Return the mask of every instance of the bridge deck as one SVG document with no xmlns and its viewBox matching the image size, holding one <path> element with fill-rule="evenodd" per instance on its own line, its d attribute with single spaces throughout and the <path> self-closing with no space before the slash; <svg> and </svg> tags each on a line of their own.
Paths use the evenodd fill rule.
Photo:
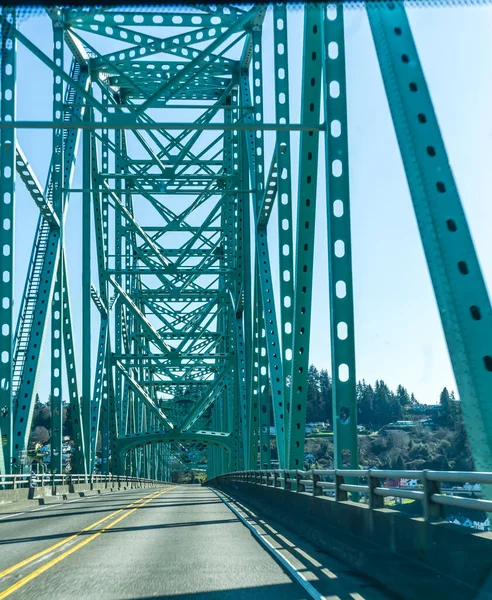
<svg viewBox="0 0 492 600">
<path fill-rule="evenodd" d="M 292 576 L 280 566 L 230 510 L 208 489 L 197 486 L 181 486 L 162 490 L 137 490 L 86 498 L 16 514 L 14 507 L 0 514 L 0 598 L 44 599 L 89 598 L 105 599 L 184 598 L 216 598 L 220 600 L 244 598 L 294 599 L 309 598 L 308 594 Z M 279 548 L 289 548 L 288 557 L 326 598 L 348 600 L 379 600 L 387 597 L 370 582 L 355 574 L 333 558 L 316 551 L 289 533 L 263 525 L 269 540 Z"/>
</svg>

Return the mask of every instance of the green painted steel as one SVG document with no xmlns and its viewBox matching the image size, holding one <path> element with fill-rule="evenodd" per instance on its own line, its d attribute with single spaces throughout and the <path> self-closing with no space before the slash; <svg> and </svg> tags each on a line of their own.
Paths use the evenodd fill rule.
<svg viewBox="0 0 492 600">
<path fill-rule="evenodd" d="M 307 395 L 307 384 L 309 356 L 315 224 L 317 193 L 319 134 L 316 130 L 301 132 L 298 184 L 297 211 L 297 231 L 295 251 L 294 315 L 293 322 L 293 352 L 291 364 L 290 395 L 288 405 L 288 424 L 287 428 L 288 446 L 288 467 L 302 469 L 304 465 L 304 447 Z M 322 70 L 322 24 L 320 11 L 316 5 L 306 5 L 304 12 L 304 37 L 302 83 L 301 121 L 306 124 L 317 125 L 320 121 Z"/>
<path fill-rule="evenodd" d="M 0 472 L 10 473 L 13 448 L 13 422 L 14 408 L 13 381 L 13 290 L 14 262 L 15 170 L 15 129 L 2 130 L 0 141 L 0 229 L 1 233 L 0 254 L 0 427 Z M 16 73 L 17 45 L 13 32 L 16 22 L 15 10 L 2 8 L 1 36 L 0 83 L 1 88 L 0 115 L 2 122 L 15 121 L 16 97 Z"/>
<path fill-rule="evenodd" d="M 277 186 L 278 228 L 278 238 L 280 310 L 282 353 L 285 373 L 290 373 L 292 362 L 293 329 L 294 313 L 294 270 L 292 188 L 291 139 L 288 131 L 278 131 L 276 141 L 275 156 L 277 160 L 275 181 Z M 276 121 L 281 125 L 290 124 L 289 60 L 287 22 L 287 5 L 276 3 L 273 9 L 275 99 Z M 290 393 L 289 382 L 286 376 L 284 382 L 284 397 L 288 403 Z"/>
<path fill-rule="evenodd" d="M 1 21 L 0 274 L 0 470 L 19 471 L 28 447 L 43 345 L 50 322 L 49 360 L 52 418 L 52 471 L 63 469 L 62 411 L 71 415 L 74 446 L 72 472 L 124 473 L 147 477 L 170 478 L 172 469 L 208 468 L 209 475 L 278 463 L 281 468 L 303 468 L 311 321 L 316 208 L 318 201 L 319 143 L 325 143 L 326 187 L 330 329 L 333 385 L 335 467 L 358 467 L 355 338 L 350 217 L 349 160 L 343 5 L 305 5 L 301 82 L 292 82 L 288 22 L 293 17 L 284 3 L 270 6 L 198 5 L 189 10 L 169 9 L 47 9 L 53 32 L 53 54 L 48 55 L 20 31 L 13 9 L 2 8 Z M 474 452 L 476 467 L 487 471 L 492 463 L 492 445 L 489 403 L 492 374 L 492 312 L 403 5 L 375 3 L 368 10 L 370 24 Z M 51 122 L 15 121 L 17 44 L 53 73 L 53 114 Z M 16 327 L 13 318 L 15 176 L 40 211 Z M 16 138 L 16 129 L 52 129 L 52 159 L 44 189 Z M 73 203 L 80 205 L 81 266 L 69 264 L 64 235 L 66 214 Z M 81 283 L 82 339 L 73 339 L 76 321 L 68 283 L 75 276 Z M 291 113 L 296 86 L 302 100 L 299 120 Z M 294 135 L 300 137 L 300 152 L 294 151 Z M 82 171 L 75 181 L 75 162 Z M 291 189 L 298 171 L 296 195 Z"/>
<path fill-rule="evenodd" d="M 446 151 L 404 6 L 399 2 L 385 8 L 368 7 L 368 16 L 415 212 L 460 397 L 462 402 L 463 412 L 472 447 L 476 470 L 489 470 L 492 464 L 492 412 L 489 407 L 492 394 L 492 309 L 470 232 Z"/>
<path fill-rule="evenodd" d="M 331 357 L 333 391 L 334 467 L 358 469 L 357 413 L 353 289 L 350 214 L 349 159 L 347 115 L 343 5 L 338 5 L 330 10 L 321 6 L 323 34 L 323 95 L 326 130 L 325 137 L 325 160 L 328 233 L 328 247 Z"/>
<path fill-rule="evenodd" d="M 51 458 L 50 467 L 53 474 L 62 472 L 63 464 L 62 455 L 63 439 L 63 343 L 62 326 L 64 319 L 63 297 L 65 284 L 63 258 L 58 261 L 51 313 L 51 436 L 50 440 L 51 448 Z M 63 160 L 64 156 L 63 139 L 63 132 L 61 128 L 53 129 L 53 149 L 51 165 L 52 172 L 51 179 L 53 209 L 60 225 L 60 251 L 62 258 L 64 254 L 64 230 L 63 226 L 64 194 L 64 179 Z M 64 61 L 63 26 L 60 10 L 54 10 L 53 15 L 53 61 L 55 65 L 62 66 Z M 53 73 L 53 121 L 60 120 L 63 109 L 63 83 L 61 78 Z"/>
</svg>

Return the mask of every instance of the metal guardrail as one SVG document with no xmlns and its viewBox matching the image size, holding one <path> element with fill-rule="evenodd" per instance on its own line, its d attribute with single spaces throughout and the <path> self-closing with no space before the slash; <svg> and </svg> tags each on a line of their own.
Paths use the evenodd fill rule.
<svg viewBox="0 0 492 600">
<path fill-rule="evenodd" d="M 165 483 L 149 479 L 133 477 L 112 475 L 88 475 L 66 474 L 24 474 L 20 475 L 0 475 L 0 490 L 19 489 L 33 487 L 51 487 L 64 485 L 85 484 L 116 484 L 121 485 L 135 483 L 141 484 L 156 483 Z"/>
<path fill-rule="evenodd" d="M 310 493 L 314 496 L 323 496 L 324 490 L 330 490 L 336 502 L 345 502 L 349 500 L 349 493 L 367 494 L 369 509 L 384 508 L 384 497 L 396 497 L 420 501 L 423 506 L 423 516 L 426 521 L 440 519 L 443 514 L 442 506 L 448 506 L 492 513 L 492 500 L 459 497 L 443 493 L 450 490 L 441 489 L 441 482 L 480 484 L 492 484 L 492 472 L 462 472 L 419 470 L 339 470 L 335 469 L 327 470 L 312 469 L 307 471 L 299 470 L 259 470 L 241 471 L 220 475 L 217 479 L 222 479 L 276 487 L 301 493 Z M 422 484 L 414 489 L 382 486 L 384 479 L 416 479 Z"/>
</svg>

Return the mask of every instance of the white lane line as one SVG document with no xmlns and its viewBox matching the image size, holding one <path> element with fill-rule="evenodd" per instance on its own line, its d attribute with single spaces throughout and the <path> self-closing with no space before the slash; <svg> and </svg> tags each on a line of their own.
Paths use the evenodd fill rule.
<svg viewBox="0 0 492 600">
<path fill-rule="evenodd" d="M 63 504 L 64 503 L 56 503 L 52 504 L 49 504 L 40 508 L 30 510 L 26 512 L 37 512 L 43 510 L 45 510 L 51 508 L 55 506 L 59 506 Z"/>
<path fill-rule="evenodd" d="M 9 514 L 0 518 L 0 520 L 5 520 L 3 519 L 11 518 L 25 514 L 32 512 L 36 512 L 50 508 L 55 506 L 59 506 L 63 504 L 64 503 L 57 503 L 55 504 L 51 504 L 35 509 L 31 509 L 31 510 L 18 513 L 14 514 Z"/>
<path fill-rule="evenodd" d="M 325 600 L 325 597 L 319 593 L 307 579 L 269 542 L 229 503 L 222 495 L 213 488 L 210 488 L 237 517 L 253 534 L 257 539 L 273 556 L 306 591 L 310 597 L 316 600 Z"/>
<path fill-rule="evenodd" d="M 21 512 L 20 513 L 12 514 L 14 515 L 9 514 L 3 517 L 0 517 L 0 520 L 4 520 L 5 519 L 14 517 L 19 516 L 26 513 Z"/>
</svg>

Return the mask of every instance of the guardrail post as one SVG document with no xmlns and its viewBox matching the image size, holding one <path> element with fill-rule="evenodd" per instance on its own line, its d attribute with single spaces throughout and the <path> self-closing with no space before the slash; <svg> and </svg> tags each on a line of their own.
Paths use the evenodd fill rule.
<svg viewBox="0 0 492 600">
<path fill-rule="evenodd" d="M 275 488 L 280 487 L 281 487 L 281 481 L 280 474 L 278 471 L 274 470 L 273 473 L 273 485 Z"/>
<path fill-rule="evenodd" d="M 301 483 L 301 480 L 303 476 L 297 470 L 296 475 L 296 491 L 299 492 L 305 492 L 305 485 Z"/>
<path fill-rule="evenodd" d="M 423 470 L 423 492 L 424 490 L 423 506 L 424 520 L 427 521 L 439 520 L 442 518 L 443 510 L 441 506 L 432 502 L 432 494 L 440 494 L 440 483 L 432 480 L 428 478 L 428 470 Z"/>
<path fill-rule="evenodd" d="M 348 501 L 348 492 L 340 488 L 341 484 L 345 483 L 343 474 L 337 470 L 334 475 L 335 485 L 335 499 L 337 502 L 344 501 Z"/>
<path fill-rule="evenodd" d="M 321 476 L 315 472 L 313 468 L 312 473 L 313 484 L 313 488 L 312 492 L 313 496 L 321 496 L 323 493 L 323 489 L 316 484 L 321 481 Z"/>
<path fill-rule="evenodd" d="M 371 470 L 370 470 L 367 478 L 369 490 L 369 508 L 371 509 L 384 508 L 384 497 L 378 495 L 374 493 L 375 488 L 380 487 L 381 483 L 380 478 L 375 475 L 373 475 Z"/>
</svg>

